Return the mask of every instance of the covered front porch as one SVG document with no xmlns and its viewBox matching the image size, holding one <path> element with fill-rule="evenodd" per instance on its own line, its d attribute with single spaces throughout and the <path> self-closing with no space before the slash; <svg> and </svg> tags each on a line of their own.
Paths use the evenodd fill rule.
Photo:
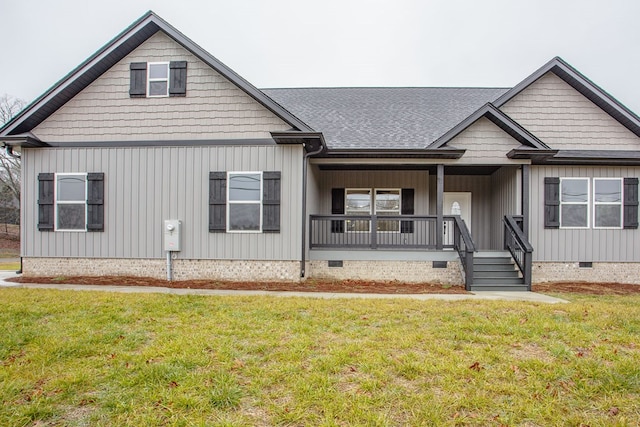
<svg viewBox="0 0 640 427">
<path fill-rule="evenodd" d="M 319 161 L 310 165 L 311 193 L 315 200 L 310 203 L 308 223 L 309 254 L 310 260 L 331 262 L 335 265 L 342 265 L 341 261 L 371 260 L 386 261 L 420 260 L 440 268 L 450 263 L 460 266 L 462 279 L 469 290 L 477 289 L 482 285 L 500 285 L 501 289 L 510 284 L 519 289 L 530 287 L 531 248 L 526 239 L 529 207 L 529 166 L 525 164 L 501 166 L 497 165 L 481 165 L 465 166 L 441 164 L 401 165 L 355 165 L 335 164 Z M 498 260 L 508 257 L 514 274 L 508 272 L 510 266 L 498 265 L 481 266 L 483 258 L 491 258 L 493 263 L 504 263 Z M 424 281 L 430 280 L 427 273 Z"/>
</svg>

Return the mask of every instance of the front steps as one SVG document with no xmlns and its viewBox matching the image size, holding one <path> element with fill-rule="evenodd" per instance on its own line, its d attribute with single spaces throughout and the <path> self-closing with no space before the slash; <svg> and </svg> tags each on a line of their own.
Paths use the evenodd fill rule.
<svg viewBox="0 0 640 427">
<path fill-rule="evenodd" d="M 527 287 L 524 282 L 516 265 L 508 251 L 478 251 L 474 253 L 473 266 L 474 264 L 474 274 L 473 283 L 470 289 L 472 291 L 528 291 Z"/>
</svg>

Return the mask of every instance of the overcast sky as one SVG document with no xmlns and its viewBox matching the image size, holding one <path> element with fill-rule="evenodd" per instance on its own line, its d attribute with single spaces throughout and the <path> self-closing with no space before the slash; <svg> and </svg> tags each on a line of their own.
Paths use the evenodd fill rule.
<svg viewBox="0 0 640 427">
<path fill-rule="evenodd" d="M 30 102 L 46 90 L 147 11 L 152 10 L 257 87 L 394 86 L 457 86 L 512 87 L 556 55 L 561 57 L 636 113 L 640 115 L 640 0 L 458 0 L 395 0 L 389 1 L 357 0 L 179 0 L 0 0 L 0 26 L 2 33 L 0 64 L 0 94 L 7 93 Z"/>
</svg>

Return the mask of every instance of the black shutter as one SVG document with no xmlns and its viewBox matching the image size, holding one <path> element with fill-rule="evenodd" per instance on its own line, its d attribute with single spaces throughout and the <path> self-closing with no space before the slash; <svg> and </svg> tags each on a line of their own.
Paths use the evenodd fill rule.
<svg viewBox="0 0 640 427">
<path fill-rule="evenodd" d="M 266 233 L 276 233 L 280 232 L 280 214 L 281 210 L 280 205 L 281 183 L 281 172 L 277 171 L 271 172 L 265 171 L 263 174 L 263 218 L 262 231 Z"/>
<path fill-rule="evenodd" d="M 544 182 L 544 228 L 559 228 L 560 224 L 560 178 L 556 177 L 545 177 Z"/>
<path fill-rule="evenodd" d="M 332 188 L 332 206 L 331 211 L 332 215 L 344 215 L 345 211 L 345 188 Z M 344 221 L 340 220 L 332 220 L 331 223 L 331 233 L 344 233 Z"/>
<path fill-rule="evenodd" d="M 38 231 L 54 231 L 54 173 L 40 173 L 38 176 Z"/>
<path fill-rule="evenodd" d="M 639 178 L 624 178 L 624 194 L 623 227 L 626 229 L 638 229 L 638 186 Z"/>
<path fill-rule="evenodd" d="M 170 70 L 169 83 L 169 96 L 186 96 L 187 68 L 187 61 L 172 61 L 169 66 Z"/>
<path fill-rule="evenodd" d="M 401 190 L 401 215 L 414 215 L 414 200 L 415 190 L 407 188 Z M 414 221 L 401 221 L 401 233 L 414 233 Z"/>
<path fill-rule="evenodd" d="M 130 63 L 130 97 L 146 97 L 147 79 L 147 62 L 142 62 L 138 63 Z"/>
<path fill-rule="evenodd" d="M 209 232 L 226 232 L 226 182 L 227 176 L 226 172 L 210 172 L 209 177 Z"/>
<path fill-rule="evenodd" d="M 87 231 L 104 231 L 104 173 L 88 173 L 87 176 L 88 186 L 87 209 Z"/>
</svg>

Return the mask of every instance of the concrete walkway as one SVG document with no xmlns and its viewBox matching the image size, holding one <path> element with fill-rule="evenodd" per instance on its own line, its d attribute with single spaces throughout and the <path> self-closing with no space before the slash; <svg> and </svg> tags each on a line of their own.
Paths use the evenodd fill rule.
<svg viewBox="0 0 640 427">
<path fill-rule="evenodd" d="M 0 288 L 7 287 L 42 289 L 72 290 L 81 291 L 100 291 L 130 293 L 159 293 L 181 295 L 237 296 L 262 296 L 318 298 L 326 299 L 349 298 L 374 299 L 400 299 L 456 301 L 461 300 L 493 300 L 522 301 L 544 303 L 567 303 L 568 301 L 538 293 L 530 292 L 485 291 L 466 294 L 379 294 L 345 293 L 299 292 L 271 291 L 221 290 L 193 289 L 178 289 L 161 287 L 92 285 L 54 284 L 27 284 L 8 282 L 4 279 L 18 276 L 13 272 L 0 271 Z"/>
</svg>

